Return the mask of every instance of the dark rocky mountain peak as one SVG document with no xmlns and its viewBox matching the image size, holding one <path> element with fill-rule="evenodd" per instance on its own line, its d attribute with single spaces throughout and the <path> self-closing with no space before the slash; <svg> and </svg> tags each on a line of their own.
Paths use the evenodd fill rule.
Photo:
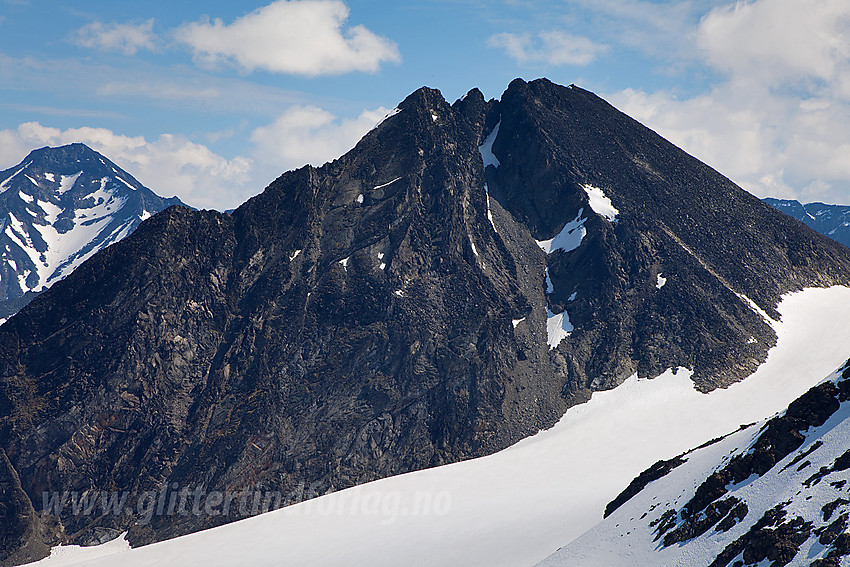
<svg viewBox="0 0 850 567">
<path fill-rule="evenodd" d="M 145 219 L 169 206 L 182 203 L 176 198 L 164 199 L 156 195 L 104 156 L 81 143 L 57 147 L 46 147 L 32 151 L 20 164 L 0 173 L 0 300 L 0 320 L 5 320 L 29 302 L 34 296 L 65 276 L 100 249 L 127 236 Z"/>
<path fill-rule="evenodd" d="M 589 92 L 577 87 L 562 87 L 543 79 L 528 83 L 515 79 L 499 101 L 500 129 L 491 149 L 502 165 L 487 170 L 490 193 L 513 217 L 523 221 L 537 240 L 547 240 L 580 223 L 586 234 L 576 250 L 548 254 L 547 267 L 553 289 L 548 298 L 554 312 L 566 307 L 575 332 L 561 350 L 569 390 L 614 386 L 635 371 L 649 377 L 675 366 L 694 368 L 697 385 L 707 390 L 747 375 L 762 361 L 775 336 L 766 317 L 779 317 L 774 308 L 782 293 L 808 285 L 822 285 L 844 281 L 845 250 L 798 228 L 797 224 L 771 210 L 723 176 Z M 603 195 L 617 213 L 614 222 L 595 212 L 594 201 L 604 207 Z M 682 322 L 692 317 L 704 323 L 695 326 Z"/>
<path fill-rule="evenodd" d="M 255 490 L 319 494 L 391 475 L 491 453 L 554 423 L 567 409 L 597 389 L 614 387 L 632 373 L 651 377 L 670 367 L 693 367 L 698 387 L 708 390 L 748 376 L 776 339 L 769 320 L 782 293 L 806 286 L 848 282 L 849 251 L 780 214 L 586 90 L 516 80 L 498 101 L 486 101 L 477 89 L 451 105 L 434 89 L 422 88 L 408 97 L 346 155 L 324 166 L 288 171 L 230 215 L 172 207 L 144 224 L 129 237 L 97 254 L 0 328 L 0 443 L 29 500 L 37 504 L 45 491 L 122 489 L 134 497 L 172 485 L 232 491 Z M 232 520 L 237 516 L 156 516 L 143 525 L 132 516 L 83 516 L 59 513 L 54 538 L 91 544 L 127 530 L 135 546 Z M 18 534 L 45 532 L 19 526 Z"/>
</svg>

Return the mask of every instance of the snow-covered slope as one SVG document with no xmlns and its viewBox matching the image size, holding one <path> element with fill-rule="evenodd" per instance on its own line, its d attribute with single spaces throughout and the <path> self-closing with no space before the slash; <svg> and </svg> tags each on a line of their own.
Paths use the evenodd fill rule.
<svg viewBox="0 0 850 567">
<path fill-rule="evenodd" d="M 850 443 L 850 359 L 824 381 L 790 404 L 785 412 L 743 428 L 722 439 L 655 466 L 633 483 L 606 520 L 541 563 L 541 567 L 568 566 L 626 566 L 631 565 L 698 566 L 810 565 L 821 567 L 850 564 L 850 535 L 846 533 L 850 514 Z"/>
<path fill-rule="evenodd" d="M 0 321 L 5 320 L 25 305 L 34 295 L 66 276 L 80 264 L 99 250 L 127 236 L 146 218 L 173 204 L 181 204 L 177 198 L 164 199 L 156 195 L 105 157 L 81 143 L 54 148 L 43 148 L 32 152 L 18 165 L 0 173 Z"/>
<path fill-rule="evenodd" d="M 107 551 L 121 554 L 91 559 L 69 553 L 45 561 L 46 566 L 78 565 L 257 565 L 534 565 L 602 520 L 604 507 L 640 472 L 654 463 L 779 411 L 839 366 L 850 353 L 850 341 L 843 332 L 850 317 L 850 288 L 836 287 L 827 289 L 811 289 L 785 296 L 778 308 L 782 319 L 772 323 L 779 340 L 764 363 L 753 375 L 732 386 L 705 394 L 695 391 L 686 369 L 641 381 L 634 376 L 614 390 L 595 393 L 588 403 L 571 408 L 556 426 L 488 457 L 384 479 L 221 527 L 132 550 L 117 544 Z M 748 445 L 759 427 L 744 430 L 694 456 L 674 473 L 704 472 L 725 453 Z M 623 526 L 633 516 L 627 504 L 585 538 L 617 522 Z M 809 438 L 823 437 L 824 464 L 835 451 L 825 437 L 841 412 Z M 686 501 L 692 475 L 670 487 L 686 493 L 666 495 L 662 502 Z M 570 564 L 591 565 L 593 554 L 587 550 L 586 561 Z M 807 477 L 816 470 L 814 465 L 799 473 Z M 759 506 L 769 508 L 780 502 L 760 501 Z M 655 565 L 627 560 L 623 565 Z M 831 476 L 820 484 L 830 488 Z M 649 514 L 662 514 L 661 505 Z M 789 518 L 798 512 L 789 508 Z"/>
</svg>

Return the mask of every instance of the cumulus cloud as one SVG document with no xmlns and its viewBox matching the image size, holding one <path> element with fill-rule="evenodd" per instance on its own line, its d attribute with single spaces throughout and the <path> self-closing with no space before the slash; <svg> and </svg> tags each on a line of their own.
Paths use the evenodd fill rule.
<svg viewBox="0 0 850 567">
<path fill-rule="evenodd" d="M 74 43 L 88 48 L 112 51 L 120 51 L 127 55 L 133 55 L 143 48 L 152 51 L 158 50 L 158 40 L 153 31 L 154 18 L 138 24 L 126 24 L 93 22 L 77 30 L 71 38 Z"/>
<path fill-rule="evenodd" d="M 396 45 L 388 39 L 377 35 L 360 24 L 343 29 L 349 16 L 349 8 L 340 0 L 279 0 L 227 24 L 219 19 L 202 21 L 184 25 L 175 32 L 177 40 L 191 47 L 198 62 L 212 65 L 228 62 L 247 71 L 261 70 L 306 76 L 333 75 L 355 71 L 376 72 L 382 63 L 400 61 L 400 56 Z"/>
<path fill-rule="evenodd" d="M 238 204 L 261 189 L 251 184 L 252 159 L 237 157 L 229 160 L 215 153 L 205 146 L 178 135 L 166 134 L 151 142 L 140 136 L 133 137 L 117 134 L 107 129 L 86 127 L 63 130 L 45 126 L 37 122 L 27 122 L 14 129 L 0 130 L 0 155 L 17 160 L 2 167 L 11 167 L 32 149 L 45 146 L 57 146 L 81 141 L 105 155 L 162 197 L 176 195 L 192 206 L 224 209 Z"/>
<path fill-rule="evenodd" d="M 355 119 L 339 119 L 326 110 L 313 106 L 293 106 L 288 109 L 271 124 L 255 129 L 250 139 L 255 145 L 255 158 L 263 163 L 278 167 L 280 171 L 296 168 L 308 164 L 318 166 L 342 155 L 354 146 L 389 110 L 383 107 L 373 110 L 365 110 Z"/>
<path fill-rule="evenodd" d="M 702 19 L 698 29 L 697 42 L 710 64 L 737 77 L 747 76 L 774 86 L 814 79 L 821 81 L 832 81 L 847 72 L 850 59 L 850 4 L 844 0 L 759 0 L 752 2 L 742 2 L 714 9 Z"/>
<path fill-rule="evenodd" d="M 553 65 L 588 65 L 608 49 L 608 46 L 597 43 L 586 37 L 572 35 L 556 30 L 540 32 L 534 36 L 527 33 L 501 33 L 491 36 L 487 41 L 488 46 L 502 49 L 512 58 L 521 64 L 532 63 L 545 63 Z"/>
</svg>

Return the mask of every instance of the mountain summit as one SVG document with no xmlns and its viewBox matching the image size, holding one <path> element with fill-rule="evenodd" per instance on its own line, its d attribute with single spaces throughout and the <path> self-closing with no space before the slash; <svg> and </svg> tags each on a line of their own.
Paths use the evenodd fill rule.
<svg viewBox="0 0 850 567">
<path fill-rule="evenodd" d="M 159 197 L 102 155 L 83 144 L 77 143 L 59 147 L 47 147 L 32 151 L 19 165 L 0 172 L 0 247 L 2 251 L 0 262 L 0 319 L 6 320 L 39 293 L 64 277 L 99 250 L 127 236 L 145 219 L 169 206 L 182 203 L 175 197 L 168 199 Z"/>
<path fill-rule="evenodd" d="M 144 524 L 134 515 L 37 514 L 42 495 L 69 490 L 127 492 L 132 510 L 142 495 L 176 486 L 235 492 L 243 490 L 318 495 L 379 478 L 492 453 L 551 425 L 595 390 L 615 388 L 630 376 L 652 377 L 677 366 L 692 369 L 695 385 L 705 391 L 746 378 L 764 359 L 777 337 L 772 326 L 781 294 L 807 287 L 850 283 L 850 251 L 771 208 L 588 91 L 541 81 L 513 81 L 500 100 L 486 101 L 477 89 L 451 105 L 435 90 L 423 88 L 410 95 L 346 155 L 319 168 L 307 167 L 286 173 L 230 215 L 172 207 L 78 268 L 0 328 L 0 446 L 6 510 L 16 519 L 7 529 L 5 552 L 60 541 L 97 543 L 129 530 L 128 539 L 138 545 L 234 520 L 238 515 L 157 515 Z"/>
</svg>

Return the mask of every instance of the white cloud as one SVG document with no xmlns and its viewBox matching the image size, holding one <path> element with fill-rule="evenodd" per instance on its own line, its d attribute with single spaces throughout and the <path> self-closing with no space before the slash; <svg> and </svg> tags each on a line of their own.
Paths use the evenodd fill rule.
<svg viewBox="0 0 850 567">
<path fill-rule="evenodd" d="M 340 156 L 352 148 L 389 110 L 382 107 L 375 110 L 364 110 L 357 118 L 340 120 L 326 110 L 313 106 L 293 106 L 288 109 L 271 124 L 254 130 L 250 139 L 255 145 L 255 160 L 277 167 L 279 171 L 296 168 L 306 164 L 317 166 Z"/>
<path fill-rule="evenodd" d="M 77 30 L 72 37 L 72 41 L 77 44 L 88 48 L 122 52 L 126 55 L 133 55 L 141 49 L 156 51 L 158 47 L 158 40 L 153 31 L 154 18 L 138 24 L 125 24 L 93 22 Z"/>
<path fill-rule="evenodd" d="M 341 0 L 278 0 L 227 24 L 219 19 L 203 21 L 184 25 L 176 31 L 177 40 L 193 48 L 197 62 L 205 64 L 232 63 L 247 71 L 261 70 L 307 76 L 332 75 L 355 71 L 376 72 L 383 62 L 401 61 L 397 46 L 388 39 L 375 34 L 362 25 L 351 26 L 345 31 L 343 27 L 349 16 L 349 8 Z"/>
<path fill-rule="evenodd" d="M 0 130 L 0 155 L 8 159 L 3 168 L 13 166 L 31 150 L 43 146 L 57 146 L 77 142 L 82 142 L 105 155 L 159 195 L 166 196 L 176 195 L 192 206 L 222 209 L 235 206 L 260 190 L 251 180 L 252 159 L 237 157 L 229 160 L 213 152 L 205 146 L 193 142 L 182 136 L 166 134 L 151 142 L 140 136 L 132 137 L 117 134 L 107 129 L 86 127 L 63 130 L 44 126 L 37 122 L 27 122 L 14 129 Z"/>
<path fill-rule="evenodd" d="M 597 43 L 588 38 L 569 34 L 559 31 L 554 30 L 541 32 L 533 36 L 527 33 L 501 33 L 491 36 L 487 41 L 488 46 L 504 49 L 509 56 L 521 64 L 530 63 L 547 63 L 553 65 L 586 65 L 594 61 L 597 56 L 608 50 L 608 46 Z"/>
<path fill-rule="evenodd" d="M 772 85 L 795 84 L 807 79 L 832 81 L 846 73 L 850 59 L 850 4 L 845 0 L 760 0 L 752 2 L 742 2 L 714 9 L 702 19 L 698 30 L 697 43 L 704 52 L 709 64 L 736 77 L 746 76 Z"/>
</svg>

